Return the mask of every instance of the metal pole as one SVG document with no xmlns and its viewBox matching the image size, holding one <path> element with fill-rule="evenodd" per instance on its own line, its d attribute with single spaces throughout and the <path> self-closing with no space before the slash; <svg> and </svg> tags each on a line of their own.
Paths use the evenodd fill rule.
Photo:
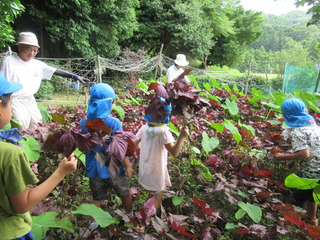
<svg viewBox="0 0 320 240">
<path fill-rule="evenodd" d="M 317 80 L 314 92 L 315 94 L 318 90 L 318 89 L 320 78 L 320 70 L 319 68 Z"/>
</svg>

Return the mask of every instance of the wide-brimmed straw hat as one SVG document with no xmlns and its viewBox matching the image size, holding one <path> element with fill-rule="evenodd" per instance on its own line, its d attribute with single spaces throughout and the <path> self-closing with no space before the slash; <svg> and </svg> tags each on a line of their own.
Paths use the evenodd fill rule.
<svg viewBox="0 0 320 240">
<path fill-rule="evenodd" d="M 19 41 L 18 39 L 17 45 L 19 44 L 23 44 L 33 46 L 40 47 L 38 43 L 38 40 L 35 34 L 31 32 L 21 32 L 19 36 Z"/>
<path fill-rule="evenodd" d="M 174 63 L 178 65 L 179 66 L 180 66 L 184 67 L 188 65 L 190 63 L 186 60 L 186 56 L 183 54 L 177 54 L 176 59 L 175 58 Z"/>
<path fill-rule="evenodd" d="M 286 123 L 289 127 L 300 127 L 309 126 L 315 124 L 315 120 L 314 119 L 311 115 L 307 113 L 307 111 L 305 103 L 301 100 L 297 98 L 292 98 L 283 102 L 281 106 L 282 114 L 284 115 L 284 119 Z"/>
</svg>

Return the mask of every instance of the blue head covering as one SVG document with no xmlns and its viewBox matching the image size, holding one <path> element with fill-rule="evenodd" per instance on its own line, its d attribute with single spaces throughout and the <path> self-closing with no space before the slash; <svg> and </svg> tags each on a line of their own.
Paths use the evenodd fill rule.
<svg viewBox="0 0 320 240">
<path fill-rule="evenodd" d="M 90 92 L 90 98 L 88 104 L 87 118 L 91 120 L 96 120 L 94 119 L 99 118 L 103 119 L 106 118 L 110 115 L 112 108 L 112 103 L 115 98 L 115 92 L 113 88 L 108 84 L 104 83 L 98 83 L 91 87 Z"/>
<path fill-rule="evenodd" d="M 313 117 L 307 113 L 305 103 L 301 100 L 297 98 L 293 98 L 287 100 L 283 102 L 281 106 L 282 112 L 284 116 L 284 119 L 286 123 L 289 127 L 300 127 L 309 126 L 315 124 L 315 121 Z"/>
<path fill-rule="evenodd" d="M 14 82 L 9 82 L 4 76 L 0 74 L 0 96 L 1 96 L 5 94 L 9 94 L 18 91 L 22 89 L 22 85 L 20 83 Z"/>
<path fill-rule="evenodd" d="M 160 98 L 155 98 L 151 100 L 151 102 L 145 111 L 145 119 L 147 123 L 162 124 L 169 124 L 171 117 L 172 108 L 172 104 L 170 103 L 166 103 L 166 99 L 162 97 L 158 97 Z M 152 104 L 153 100 L 156 104 Z M 158 99 L 159 101 L 156 100 Z"/>
</svg>

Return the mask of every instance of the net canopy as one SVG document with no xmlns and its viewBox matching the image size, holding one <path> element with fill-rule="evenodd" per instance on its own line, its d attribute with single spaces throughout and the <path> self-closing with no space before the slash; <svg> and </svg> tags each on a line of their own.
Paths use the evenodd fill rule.
<svg viewBox="0 0 320 240">
<path fill-rule="evenodd" d="M 310 69 L 292 65 L 286 63 L 285 67 L 283 83 L 282 87 L 282 91 L 286 93 L 292 93 L 295 91 L 301 90 L 307 92 L 317 92 L 317 83 L 318 79 L 319 69 L 318 67 L 315 67 L 315 69 Z"/>
</svg>

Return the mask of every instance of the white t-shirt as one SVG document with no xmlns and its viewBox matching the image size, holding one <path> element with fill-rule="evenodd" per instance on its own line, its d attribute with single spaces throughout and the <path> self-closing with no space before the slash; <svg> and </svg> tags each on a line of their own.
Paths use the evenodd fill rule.
<svg viewBox="0 0 320 240">
<path fill-rule="evenodd" d="M 170 66 L 167 70 L 166 75 L 166 82 L 169 83 L 170 83 L 176 78 L 184 72 L 184 69 L 182 68 L 178 68 L 174 65 Z M 190 83 L 190 81 L 186 75 L 183 80 L 187 82 L 188 83 Z"/>
<path fill-rule="evenodd" d="M 139 166 L 139 182 L 144 189 L 151 191 L 162 191 L 167 187 L 171 186 L 171 183 L 167 167 L 168 152 L 164 145 L 169 143 L 173 143 L 174 139 L 170 130 L 168 126 L 154 127 L 149 127 L 147 124 L 142 126 L 139 130 L 136 135 L 141 140 L 141 144 Z"/>
<path fill-rule="evenodd" d="M 33 95 L 39 90 L 42 79 L 51 79 L 53 74 L 56 70 L 56 68 L 50 66 L 38 60 L 33 59 L 28 62 L 23 61 L 18 55 L 13 55 L 3 58 L 0 68 L 0 73 L 10 82 L 17 82 L 22 83 L 23 87 L 20 91 L 13 93 L 13 96 L 17 96 L 21 97 Z"/>
</svg>

